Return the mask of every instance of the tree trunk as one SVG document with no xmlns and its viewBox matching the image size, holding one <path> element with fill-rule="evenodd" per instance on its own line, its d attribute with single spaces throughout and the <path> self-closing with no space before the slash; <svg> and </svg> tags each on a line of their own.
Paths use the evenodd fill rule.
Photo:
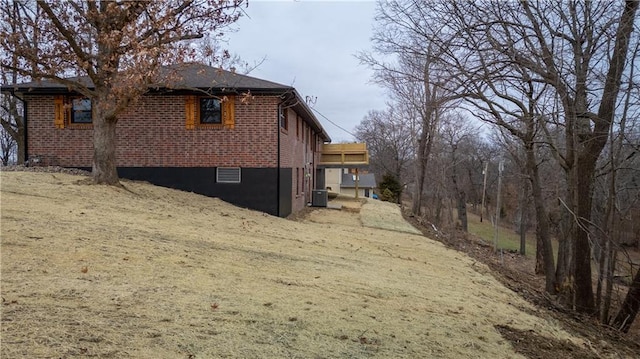
<svg viewBox="0 0 640 359">
<path fill-rule="evenodd" d="M 536 242 L 537 240 L 536 258 L 541 257 L 545 276 L 545 288 L 547 292 L 552 294 L 556 293 L 556 275 L 555 271 L 553 249 L 549 229 L 549 218 L 544 203 L 537 162 L 533 143 L 530 142 L 525 144 L 526 167 L 529 174 L 534 205 L 536 216 Z"/>
<path fill-rule="evenodd" d="M 436 206 L 434 220 L 436 225 L 441 226 L 442 222 L 441 219 L 442 214 L 443 202 L 439 193 L 437 193 L 435 198 Z"/>
<path fill-rule="evenodd" d="M 467 214 L 466 207 L 466 193 L 464 190 L 460 189 L 457 180 L 457 172 L 458 162 L 456 154 L 457 148 L 457 144 L 451 144 L 452 150 L 451 162 L 452 164 L 451 180 L 456 199 L 456 209 L 458 222 L 460 227 L 463 231 L 468 232 Z"/>
<path fill-rule="evenodd" d="M 572 308 L 573 304 L 574 291 L 573 284 L 574 280 L 573 273 L 573 249 L 571 233 L 571 228 L 572 224 L 567 216 L 567 211 L 564 207 L 560 209 L 561 215 L 558 225 L 556 237 L 558 240 L 558 249 L 557 262 L 555 274 L 556 288 L 556 292 L 559 296 L 559 301 L 564 304 Z"/>
<path fill-rule="evenodd" d="M 429 112 L 423 120 L 423 129 L 419 141 L 416 174 L 416 185 L 414 190 L 412 208 L 412 215 L 419 216 L 422 212 L 422 196 L 424 188 L 424 183 L 426 175 L 426 170 L 429 158 L 433 140 L 433 129 L 432 112 Z"/>
<path fill-rule="evenodd" d="M 607 266 L 606 260 L 608 256 L 609 245 L 610 245 L 608 238 L 601 238 L 596 248 L 599 248 L 597 255 L 594 247 L 594 257 L 598 257 L 598 274 L 596 291 L 595 296 L 595 306 L 598 312 L 599 317 L 601 323 L 607 323 L 606 316 L 604 313 L 604 308 L 602 304 L 602 297 L 603 283 L 605 279 Z"/>
<path fill-rule="evenodd" d="M 21 165 L 25 164 L 26 158 L 26 150 L 25 133 L 24 124 L 20 125 L 22 126 L 18 126 L 18 135 L 16 139 L 15 138 L 17 148 L 16 151 L 17 153 L 16 164 Z"/>
<path fill-rule="evenodd" d="M 118 185 L 120 184 L 117 172 L 116 161 L 116 128 L 117 118 L 114 116 L 106 116 L 100 109 L 100 105 L 99 101 L 95 101 L 92 105 L 94 121 L 93 120 L 94 142 L 94 152 L 92 173 L 93 181 L 97 184 Z"/>
<path fill-rule="evenodd" d="M 577 311 L 589 314 L 593 314 L 595 309 L 592 276 L 591 263 L 591 246 L 589 240 L 589 220 L 591 216 L 592 202 L 591 198 L 592 190 L 592 179 L 595 172 L 595 161 L 591 160 L 583 161 L 579 159 L 577 185 L 572 191 L 577 191 L 575 198 L 577 199 L 577 216 L 575 226 L 574 238 L 575 250 L 575 303 Z M 586 156 L 591 157 L 592 153 Z"/>
<path fill-rule="evenodd" d="M 592 203 L 592 181 L 595 171 L 596 161 L 607 141 L 607 135 L 612 125 L 616 102 L 620 88 L 621 79 L 625 64 L 631 35 L 633 31 L 635 15 L 639 6 L 640 2 L 636 1 L 626 1 L 625 6 L 619 20 L 615 43 L 611 58 L 601 101 L 592 133 L 587 121 L 584 128 L 579 125 L 577 135 L 579 141 L 576 173 L 577 187 L 573 188 L 577 202 L 577 225 L 574 233 L 575 251 L 576 306 L 578 311 L 590 314 L 594 312 L 594 301 L 591 274 L 591 252 L 588 229 Z M 632 319 L 634 318 L 638 308 L 636 304 Z M 582 138 L 584 133 L 592 135 Z"/>
<path fill-rule="evenodd" d="M 624 332 L 628 332 L 637 315 L 637 314 L 640 309 L 640 268 L 636 273 L 630 288 L 623 303 L 619 312 L 614 320 L 613 326 Z"/>
<path fill-rule="evenodd" d="M 607 275 L 607 279 L 603 303 L 602 318 L 604 318 L 601 323 L 608 323 L 610 319 L 609 314 L 611 306 L 612 295 L 613 287 L 613 280 L 615 269 L 615 265 L 617 258 L 617 250 L 613 246 L 609 246 L 608 251 Z"/>
<path fill-rule="evenodd" d="M 527 185 L 526 178 L 523 177 L 519 194 L 519 214 L 518 229 L 520 237 L 520 255 L 526 255 L 526 224 L 527 226 L 526 213 L 527 205 L 528 201 L 526 200 L 527 192 Z M 536 265 L 537 268 L 537 262 Z"/>
<path fill-rule="evenodd" d="M 422 193 L 424 188 L 424 184 L 426 167 L 426 159 L 424 158 L 424 154 L 426 146 L 426 136 L 423 129 L 423 133 L 419 141 L 418 155 L 416 169 L 416 181 L 414 189 L 412 204 L 412 209 L 411 211 L 414 216 L 418 216 L 421 214 L 422 198 Z"/>
<path fill-rule="evenodd" d="M 457 205 L 458 219 L 460 222 L 461 228 L 464 232 L 468 232 L 467 210 L 466 209 L 466 195 L 465 191 L 461 190 L 458 191 Z"/>
</svg>

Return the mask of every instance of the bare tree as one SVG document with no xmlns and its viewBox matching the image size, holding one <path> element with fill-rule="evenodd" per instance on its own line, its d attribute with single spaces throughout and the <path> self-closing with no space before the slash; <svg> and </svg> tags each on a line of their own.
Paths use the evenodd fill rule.
<svg viewBox="0 0 640 359">
<path fill-rule="evenodd" d="M 19 164 L 23 164 L 25 160 L 24 128 L 23 105 L 18 98 L 4 94 L 0 94 L 0 115 L 1 135 L 2 157 L 3 163 L 6 167 L 9 158 L 15 157 L 15 162 Z M 8 83 L 6 73 L 2 72 L 1 79 L 3 83 Z M 16 83 L 17 75 L 12 76 L 12 83 Z"/>
<path fill-rule="evenodd" d="M 638 1 L 616 2 L 522 2 L 464 2 L 444 3 L 440 8 L 440 23 L 444 20 L 460 34 L 457 46 L 443 46 L 448 42 L 442 41 L 439 49 L 447 49 L 448 61 L 463 69 L 478 51 L 488 51 L 506 61 L 501 61 L 503 68 L 523 68 L 527 71 L 513 72 L 512 77 L 526 83 L 547 85 L 560 105 L 557 116 L 561 118 L 565 136 L 562 146 L 555 145 L 556 157 L 566 174 L 568 186 L 563 202 L 571 218 L 567 246 L 561 246 L 556 278 L 566 303 L 583 312 L 594 313 L 594 300 L 591 279 L 589 228 L 592 205 L 591 194 L 596 162 L 607 141 L 607 134 L 612 125 L 621 82 L 638 5 Z"/>
<path fill-rule="evenodd" d="M 447 85 L 450 75 L 438 60 L 440 50 L 431 45 L 431 35 L 438 32 L 442 27 L 432 22 L 429 9 L 425 8 L 426 3 L 418 1 L 387 1 L 379 3 L 376 18 L 378 24 L 373 37 L 374 51 L 379 55 L 379 59 L 367 53 L 358 55 L 361 61 L 376 70 L 376 81 L 389 89 L 399 101 L 416 124 L 412 128 L 416 156 L 415 165 L 415 178 L 413 191 L 412 210 L 413 215 L 419 215 L 422 210 L 422 199 L 425 183 L 425 173 L 439 124 L 439 119 L 447 106 L 459 96 L 449 89 Z M 384 60 L 390 55 L 396 57 L 390 62 Z"/>
<path fill-rule="evenodd" d="M 392 175 L 402 185 L 406 185 L 407 167 L 413 155 L 413 151 L 409 127 L 401 112 L 395 107 L 391 107 L 383 111 L 370 111 L 355 129 L 356 138 L 367 143 L 367 147 L 371 156 L 371 166 L 378 179 L 387 173 Z"/>
<path fill-rule="evenodd" d="M 629 69 L 623 82 L 624 94 L 615 125 L 610 130 L 608 146 L 604 149 L 605 154 L 599 160 L 594 193 L 594 217 L 593 222 L 597 232 L 597 240 L 595 246 L 595 255 L 599 262 L 596 295 L 596 305 L 600 314 L 600 320 L 604 323 L 609 323 L 625 332 L 629 330 L 640 308 L 640 274 L 632 274 L 636 269 L 624 246 L 633 243 L 630 239 L 634 237 L 633 225 L 640 217 L 634 217 L 633 211 L 640 209 L 640 184 L 635 182 L 640 170 L 640 154 L 638 150 L 639 136 L 635 135 L 640 124 L 636 116 L 640 110 L 640 92 L 635 88 L 638 84 L 638 70 L 635 65 L 640 53 L 640 40 L 636 38 L 629 64 Z M 620 272 L 617 258 L 626 259 L 628 271 L 624 275 L 630 277 L 630 288 L 621 304 L 617 315 L 613 318 L 609 316 L 613 299 L 613 288 L 616 277 L 616 272 Z"/>
<path fill-rule="evenodd" d="M 16 154 L 17 148 L 17 144 L 12 135 L 6 131 L 5 131 L 3 127 L 0 131 L 0 160 L 3 166 L 7 166 L 8 165 L 15 161 Z"/>
<path fill-rule="evenodd" d="M 17 97 L 2 93 L 0 96 L 0 107 L 2 111 L 0 113 L 0 124 L 5 133 L 11 137 L 16 146 L 16 163 L 23 164 L 26 159 L 25 126 L 23 111 L 23 104 Z M 37 7 L 31 9 L 32 4 L 13 1 L 3 0 L 0 4 L 0 11 L 2 18 L 20 18 L 22 13 L 28 12 L 30 17 L 33 21 L 24 23 L 17 21 L 7 23 L 2 27 L 2 31 L 7 31 L 11 33 L 16 33 L 20 32 L 24 38 L 28 40 L 34 46 L 39 46 L 40 36 L 40 31 L 36 25 L 39 23 L 40 13 Z M 20 60 L 16 54 L 13 54 L 5 59 L 10 64 L 11 70 L 0 66 L 0 81 L 4 84 L 13 85 L 29 78 L 22 75 L 16 70 Z M 34 67 L 34 63 L 31 62 L 24 65 Z"/>
<path fill-rule="evenodd" d="M 581 312 L 595 313 L 591 265 L 591 239 L 593 235 L 593 184 L 597 171 L 597 164 L 606 146 L 620 100 L 621 79 L 626 68 L 631 66 L 627 60 L 639 1 L 585 2 L 574 0 L 563 2 L 488 2 L 422 2 L 408 0 L 385 2 L 377 18 L 381 26 L 373 37 L 382 55 L 397 54 L 400 59 L 422 66 L 394 66 L 377 63 L 392 80 L 402 78 L 406 68 L 423 68 L 424 94 L 413 98 L 425 98 L 424 107 L 436 122 L 443 103 L 437 100 L 463 96 L 481 112 L 477 117 L 498 124 L 521 141 L 525 149 L 528 172 L 536 204 L 537 234 L 542 242 L 547 291 L 559 290 L 563 302 Z M 558 264 L 554 267 L 550 241 L 548 216 L 544 208 L 543 189 L 537 169 L 540 164 L 535 154 L 549 147 L 557 163 L 563 170 L 566 183 L 555 188 L 566 192 L 557 196 L 563 210 L 553 220 L 566 235 L 560 236 Z M 414 206 L 420 206 L 419 196 L 414 199 Z M 418 159 L 424 153 L 418 148 Z"/>
<path fill-rule="evenodd" d="M 555 267 L 547 212 L 542 194 L 542 188 L 538 166 L 537 152 L 540 145 L 541 127 L 545 125 L 541 120 L 546 102 L 550 95 L 546 84 L 537 81 L 531 71 L 495 49 L 488 36 L 479 36 L 474 30 L 474 23 L 463 23 L 459 31 L 461 41 L 464 45 L 457 49 L 448 48 L 446 58 L 450 66 L 457 75 L 455 79 L 464 90 L 468 111 L 478 119 L 497 126 L 514 138 L 521 144 L 524 154 L 521 165 L 531 185 L 536 218 L 536 230 L 537 248 L 536 272 L 546 274 L 546 290 L 555 293 Z M 462 20 L 472 20 L 462 15 L 463 10 L 454 4 L 451 8 L 445 9 L 447 13 L 457 14 Z M 525 232 L 521 228 L 520 233 L 524 236 Z"/>
<path fill-rule="evenodd" d="M 456 113 L 444 117 L 440 133 L 440 137 L 442 142 L 446 147 L 449 153 L 449 162 L 447 167 L 451 186 L 451 196 L 454 200 L 456 204 L 456 213 L 459 227 L 466 232 L 468 231 L 467 210 L 467 194 L 469 190 L 470 178 L 467 177 L 468 172 L 463 169 L 468 166 L 468 156 L 471 149 L 467 145 L 476 141 L 472 140 L 478 132 L 478 126 L 474 126 L 471 122 L 463 118 L 462 114 Z"/>
<path fill-rule="evenodd" d="M 225 0 L 147 1 L 130 1 L 124 2 L 71 0 L 62 2 L 38 0 L 36 4 L 43 17 L 33 17 L 33 10 L 30 6 L 21 7 L 18 16 L 11 16 L 4 10 L 0 19 L 1 26 L 0 47 L 3 51 L 1 66 L 33 79 L 47 79 L 61 84 L 91 100 L 94 138 L 93 177 L 94 183 L 119 184 L 116 168 L 116 126 L 119 114 L 146 92 L 150 84 L 164 85 L 171 77 L 160 78 L 162 65 L 183 62 L 194 55 L 194 50 L 187 41 L 200 38 L 206 33 L 220 34 L 222 29 L 236 21 L 240 15 L 238 8 L 244 0 Z M 39 30 L 41 41 L 34 44 L 25 33 L 18 30 L 23 26 Z M 15 1 L 3 0 L 2 8 L 14 7 Z"/>
</svg>

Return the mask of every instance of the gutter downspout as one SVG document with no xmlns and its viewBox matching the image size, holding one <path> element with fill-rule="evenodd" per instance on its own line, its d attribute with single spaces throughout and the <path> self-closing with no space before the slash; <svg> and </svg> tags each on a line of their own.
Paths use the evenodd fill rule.
<svg viewBox="0 0 640 359">
<path fill-rule="evenodd" d="M 28 143 L 28 139 L 27 112 L 28 114 L 27 107 L 27 102 L 21 99 L 23 103 L 23 125 L 24 145 L 23 143 L 24 149 L 23 147 L 24 153 L 24 163 L 23 165 L 27 166 L 30 162 L 29 158 Z"/>
</svg>

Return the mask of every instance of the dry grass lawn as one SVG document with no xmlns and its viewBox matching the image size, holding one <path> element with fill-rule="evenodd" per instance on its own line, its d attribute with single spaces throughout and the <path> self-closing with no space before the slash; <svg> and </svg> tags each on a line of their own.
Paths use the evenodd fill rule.
<svg viewBox="0 0 640 359">
<path fill-rule="evenodd" d="M 97 357 L 105 358 L 520 358 L 495 328 L 498 324 L 585 346 L 584 341 L 562 330 L 558 323 L 536 317 L 536 309 L 496 281 L 485 266 L 420 235 L 403 220 L 397 206 L 377 201 L 353 204 L 359 211 L 315 209 L 301 221 L 286 220 L 232 206 L 219 200 L 135 182 L 124 182 L 126 188 L 86 185 L 83 177 L 57 173 L 1 172 L 1 358 Z"/>
</svg>

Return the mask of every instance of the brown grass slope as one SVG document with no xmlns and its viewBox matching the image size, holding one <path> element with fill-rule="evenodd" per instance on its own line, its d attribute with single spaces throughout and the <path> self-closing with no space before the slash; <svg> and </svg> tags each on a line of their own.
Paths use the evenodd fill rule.
<svg viewBox="0 0 640 359">
<path fill-rule="evenodd" d="M 83 177 L 59 173 L 1 172 L 1 358 L 89 357 L 116 358 L 413 358 L 441 357 L 460 358 L 520 358 L 495 327 L 505 326 L 585 347 L 587 343 L 562 330 L 557 323 L 538 318 L 534 308 L 493 279 L 484 265 L 406 229 L 406 223 L 389 224 L 395 218 L 402 221 L 397 207 L 374 201 L 364 204 L 360 212 L 317 209 L 300 222 L 282 219 L 231 206 L 219 200 L 139 183 L 125 182 L 126 189 L 83 184 Z M 373 218 L 384 218 L 383 228 L 401 228 L 401 232 L 375 228 Z"/>
</svg>

